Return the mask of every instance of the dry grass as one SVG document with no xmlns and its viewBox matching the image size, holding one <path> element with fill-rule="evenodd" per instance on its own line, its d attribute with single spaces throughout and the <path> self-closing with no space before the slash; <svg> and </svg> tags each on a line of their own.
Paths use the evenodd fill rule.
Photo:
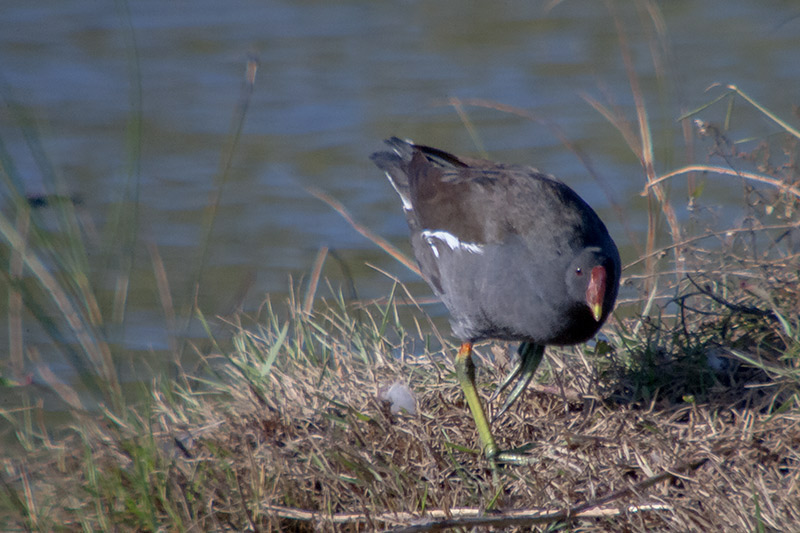
<svg viewBox="0 0 800 533">
<path fill-rule="evenodd" d="M 562 395 L 531 393 L 494 427 L 500 443 L 510 446 L 531 443 L 529 453 L 539 461 L 535 466 L 505 467 L 497 481 L 476 449 L 478 438 L 447 358 L 424 353 L 408 363 L 390 356 L 386 346 L 376 342 L 373 362 L 349 356 L 349 336 L 323 336 L 331 357 L 324 371 L 295 357 L 279 357 L 262 392 L 238 386 L 236 416 L 206 435 L 192 453 L 193 461 L 216 460 L 219 448 L 232 450 L 237 478 L 259 494 L 242 494 L 242 499 L 253 503 L 254 522 L 263 528 L 354 529 L 409 525 L 419 519 L 451 518 L 472 521 L 479 513 L 498 521 L 514 517 L 530 525 L 536 513 L 557 513 L 620 491 L 620 495 L 598 507 L 589 517 L 570 520 L 573 530 L 626 531 L 792 530 L 800 527 L 800 496 L 797 492 L 800 473 L 800 420 L 796 408 L 795 383 L 742 364 L 716 373 L 691 354 L 671 350 L 682 345 L 660 345 L 659 361 L 648 362 L 642 351 L 655 348 L 642 342 L 627 355 L 613 349 L 602 356 L 630 397 L 623 402 L 618 393 L 599 398 L 583 365 L 574 361 L 560 369 L 562 360 L 602 357 L 597 354 L 560 353 L 552 362 L 558 383 L 583 401 L 566 400 Z M 419 415 L 393 415 L 376 399 L 380 385 L 407 379 L 418 397 Z M 772 345 L 767 339 L 770 319 L 765 320 L 756 339 L 739 338 L 739 350 L 758 353 Z M 484 359 L 480 381 L 490 385 L 497 383 L 503 372 Z M 646 372 L 659 374 L 659 389 L 641 376 Z M 637 484 L 662 475 L 653 486 L 636 488 Z M 611 356 L 640 363 L 627 368 Z M 270 337 L 257 338 L 269 347 Z M 605 343 L 596 352 L 609 350 Z"/>
<path fill-rule="evenodd" d="M 797 406 L 797 337 L 788 344 L 782 324 L 769 311 L 748 318 L 765 304 L 739 283 L 726 293 L 726 305 L 698 292 L 694 284 L 682 284 L 678 301 L 692 300 L 703 310 L 681 309 L 682 320 L 627 320 L 607 328 L 608 340 L 582 350 L 550 350 L 547 384 L 529 392 L 493 427 L 501 446 L 527 445 L 536 465 L 504 467 L 496 478 L 477 449 L 479 440 L 446 354 L 425 348 L 419 333 L 405 330 L 394 302 L 361 310 L 336 299 L 318 302 L 311 313 L 293 301 L 282 319 L 266 305 L 260 326 L 239 327 L 233 352 L 209 360 L 219 374 L 213 381 L 193 380 L 194 388 L 154 388 L 152 405 L 135 418 L 87 422 L 72 436 L 40 448 L 25 461 L 4 460 L 6 494 L 15 496 L 4 505 L 26 511 L 7 523 L 28 529 L 113 527 L 123 529 L 268 530 L 369 530 L 395 527 L 425 531 L 455 526 L 560 529 L 578 531 L 784 531 L 800 529 L 800 415 Z M 506 369 L 504 345 L 486 344 L 478 348 L 481 390 L 485 401 Z M 418 414 L 395 414 L 378 398 L 381 387 L 399 380 L 408 383 L 416 396 Z M 773 277 L 787 276 L 775 312 L 800 305 L 796 270 L 772 264 Z M 620 333 L 638 328 L 635 342 Z M 730 363 L 707 363 L 720 354 Z M 737 355 L 748 354 L 761 368 Z"/>
</svg>

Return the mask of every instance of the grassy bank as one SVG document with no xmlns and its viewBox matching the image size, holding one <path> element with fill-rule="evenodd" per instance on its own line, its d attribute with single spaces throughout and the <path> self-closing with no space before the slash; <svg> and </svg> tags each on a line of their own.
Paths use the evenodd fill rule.
<svg viewBox="0 0 800 533">
<path fill-rule="evenodd" d="M 763 299 L 741 284 L 681 283 L 674 300 L 685 302 L 677 316 L 617 321 L 605 330 L 608 339 L 582 349 L 549 350 L 549 365 L 542 382 L 493 427 L 506 447 L 530 442 L 536 465 L 506 467 L 495 480 L 478 450 L 479 441 L 453 374 L 449 344 L 433 350 L 441 341 L 427 324 L 408 332 L 398 319 L 398 301 L 407 299 L 399 286 L 392 301 L 359 309 L 339 299 L 319 300 L 310 314 L 291 301 L 276 314 L 267 306 L 256 324 L 237 328 L 234 351 L 208 354 L 208 378 L 186 375 L 178 382 L 153 382 L 149 402 L 100 416 L 77 416 L 72 428 L 56 440 L 34 422 L 18 428 L 28 454 L 3 459 L 2 513 L 6 528 L 49 531 L 54 529 L 199 530 L 359 530 L 423 524 L 426 531 L 445 519 L 455 523 L 536 524 L 545 529 L 568 523 L 573 530 L 663 531 L 716 530 L 786 531 L 800 526 L 797 387 L 800 382 L 796 310 L 800 302 L 796 268 L 772 264 L 757 266 L 773 281 Z M 478 348 L 481 390 L 485 400 L 506 370 L 505 346 L 488 343 Z M 409 384 L 417 414 L 395 413 L 381 398 L 381 389 L 397 381 Z"/>
</svg>

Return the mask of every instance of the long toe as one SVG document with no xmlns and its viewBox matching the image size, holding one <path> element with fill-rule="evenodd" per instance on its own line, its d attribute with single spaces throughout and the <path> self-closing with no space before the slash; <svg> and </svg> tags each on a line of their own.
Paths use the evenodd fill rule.
<svg viewBox="0 0 800 533">
<path fill-rule="evenodd" d="M 527 342 L 523 342 L 518 350 L 520 358 L 519 363 L 505 379 L 495 394 L 495 396 L 510 385 L 512 382 L 516 381 L 514 387 L 492 419 L 492 423 L 505 413 L 516 401 L 527 387 L 535 374 L 544 354 L 544 346 Z"/>
<path fill-rule="evenodd" d="M 501 382 L 490 397 L 489 402 L 492 403 L 512 384 L 517 380 L 522 369 L 522 360 L 518 357 L 513 368 L 512 369 Z"/>
</svg>

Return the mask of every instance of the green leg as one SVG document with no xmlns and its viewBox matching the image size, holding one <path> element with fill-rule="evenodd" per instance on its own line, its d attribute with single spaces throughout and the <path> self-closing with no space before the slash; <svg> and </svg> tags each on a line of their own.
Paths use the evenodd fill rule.
<svg viewBox="0 0 800 533">
<path fill-rule="evenodd" d="M 455 365 L 457 377 L 464 393 L 468 405 L 472 413 L 483 447 L 486 457 L 492 462 L 497 455 L 499 451 L 492 435 L 489 423 L 475 387 L 475 368 L 472 359 L 472 343 L 466 341 L 460 347 L 456 357 Z"/>
<path fill-rule="evenodd" d="M 472 343 L 466 342 L 461 345 L 457 355 L 455 364 L 457 377 L 460 383 L 477 428 L 482 444 L 484 453 L 495 471 L 498 462 L 521 464 L 533 464 L 536 459 L 520 453 L 499 450 L 493 437 L 489 423 L 475 386 L 475 370 L 471 355 L 472 351 Z M 544 347 L 536 345 L 528 345 L 528 349 L 520 348 L 521 361 L 520 365 L 514 372 L 514 377 L 520 376 L 520 380 L 515 387 L 503 408 L 505 410 L 514 402 L 530 381 L 543 355 Z"/>
</svg>

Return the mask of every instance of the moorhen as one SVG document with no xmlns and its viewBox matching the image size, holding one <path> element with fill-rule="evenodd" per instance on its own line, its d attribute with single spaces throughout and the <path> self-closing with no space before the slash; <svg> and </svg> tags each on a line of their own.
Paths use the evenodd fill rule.
<svg viewBox="0 0 800 533">
<path fill-rule="evenodd" d="M 560 180 L 529 167 L 455 156 L 444 151 L 393 137 L 385 141 L 394 150 L 374 153 L 370 158 L 384 172 L 399 195 L 410 230 L 411 246 L 425 280 L 449 310 L 453 334 L 462 341 L 455 362 L 457 375 L 476 424 L 486 456 L 491 461 L 523 462 L 522 455 L 498 449 L 475 387 L 474 364 L 471 357 L 473 342 L 489 338 L 520 342 L 518 364 L 498 388 L 495 396 L 516 380 L 516 385 L 497 414 L 506 411 L 530 383 L 547 345 L 567 345 L 585 342 L 597 332 L 612 310 L 618 291 L 621 266 L 618 250 L 602 221 L 587 203 Z"/>
</svg>

